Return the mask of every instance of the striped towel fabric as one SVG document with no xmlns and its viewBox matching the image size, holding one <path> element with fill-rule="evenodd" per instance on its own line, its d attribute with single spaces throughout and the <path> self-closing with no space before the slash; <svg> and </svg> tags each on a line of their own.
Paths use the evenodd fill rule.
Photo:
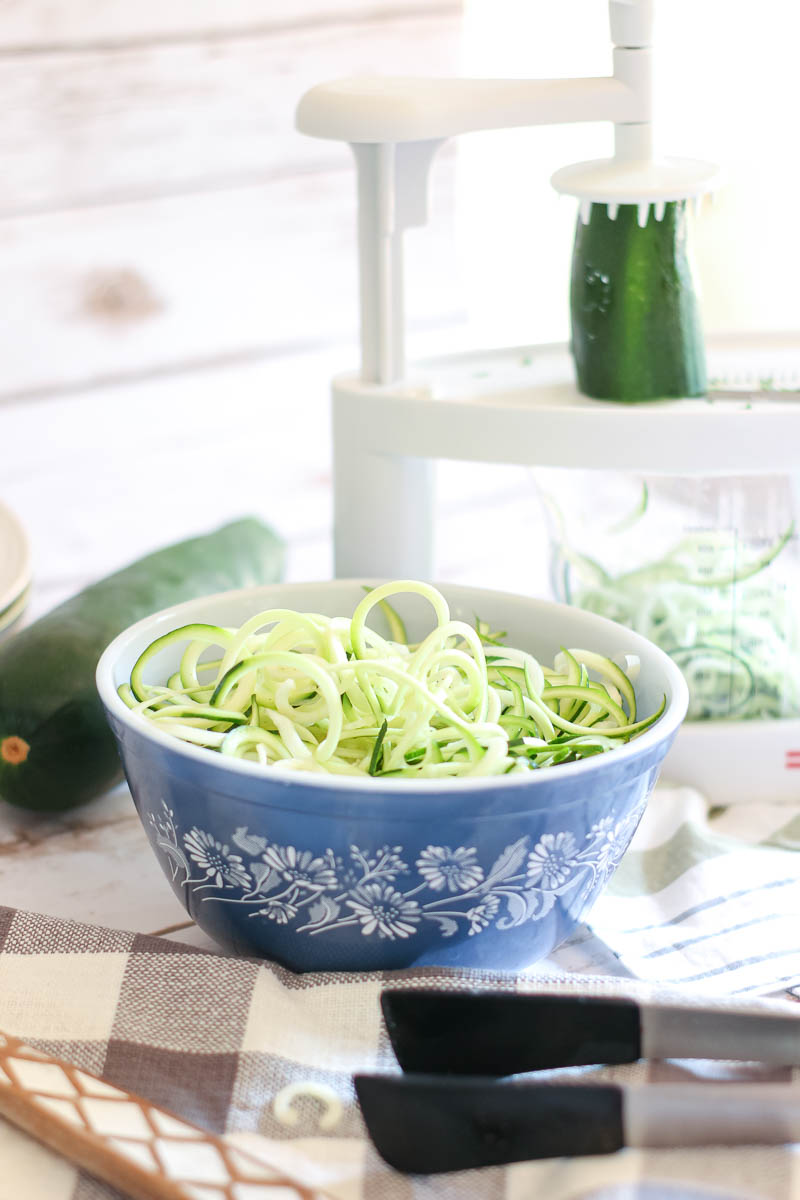
<svg viewBox="0 0 800 1200">
<path fill-rule="evenodd" d="M 658 786 L 635 837 L 615 876 L 588 917 L 593 931 L 633 976 L 710 995 L 765 994 L 800 988 L 800 806 L 753 804 L 710 811 L 704 798 L 693 789 Z"/>
</svg>

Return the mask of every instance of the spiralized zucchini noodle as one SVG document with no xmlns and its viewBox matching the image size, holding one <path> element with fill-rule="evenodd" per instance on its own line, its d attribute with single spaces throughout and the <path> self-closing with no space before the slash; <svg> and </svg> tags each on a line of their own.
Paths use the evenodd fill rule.
<svg viewBox="0 0 800 1200">
<path fill-rule="evenodd" d="M 556 571 L 564 600 L 633 629 L 668 653 L 684 673 L 690 693 L 689 720 L 782 718 L 800 716 L 800 611 L 791 590 L 764 577 L 771 565 L 787 548 L 795 535 L 794 522 L 764 551 L 747 561 L 729 532 L 685 536 L 662 558 L 614 576 L 592 558 L 582 554 L 564 540 L 555 549 L 562 566 Z"/>
<path fill-rule="evenodd" d="M 199 623 L 186 625 L 157 639 L 142 653 L 119 694 L 128 706 L 158 729 L 188 742 L 280 771 L 320 772 L 334 775 L 421 778 L 496 776 L 530 771 L 611 751 L 649 728 L 664 712 L 666 697 L 656 712 L 638 720 L 634 684 L 639 666 L 636 656 L 625 656 L 624 668 L 592 650 L 562 648 L 549 669 L 526 651 L 503 646 L 503 637 L 477 618 L 475 627 L 451 617 L 447 602 L 437 589 L 419 581 L 398 581 L 368 591 L 350 618 L 274 609 L 258 613 L 237 629 Z M 387 599 L 401 593 L 415 593 L 431 603 L 435 625 L 420 643 L 409 645 L 403 622 Z M 178 669 L 162 684 L 145 683 L 159 654 L 182 647 Z M 366 623 L 376 605 L 382 610 L 390 636 L 382 636 Z"/>
</svg>

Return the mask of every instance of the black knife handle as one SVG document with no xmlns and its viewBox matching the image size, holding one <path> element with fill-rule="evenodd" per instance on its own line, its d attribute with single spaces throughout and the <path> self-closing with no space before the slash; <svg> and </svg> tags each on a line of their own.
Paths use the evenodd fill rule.
<svg viewBox="0 0 800 1200">
<path fill-rule="evenodd" d="M 576 1085 L 499 1083 L 480 1078 L 444 1078 L 436 1076 L 378 1076 L 360 1075 L 355 1077 L 356 1091 L 367 1128 L 378 1151 L 388 1164 L 403 1172 L 425 1174 L 477 1168 L 541 1158 L 611 1153 L 624 1146 L 621 1088 L 614 1085 Z"/>
<path fill-rule="evenodd" d="M 555 1067 L 633 1062 L 641 1057 L 641 1012 L 635 1001 L 615 998 L 493 992 L 457 992 L 385 989 L 380 1000 L 389 1035 L 401 1068 L 413 1072 L 499 1076 Z"/>
</svg>

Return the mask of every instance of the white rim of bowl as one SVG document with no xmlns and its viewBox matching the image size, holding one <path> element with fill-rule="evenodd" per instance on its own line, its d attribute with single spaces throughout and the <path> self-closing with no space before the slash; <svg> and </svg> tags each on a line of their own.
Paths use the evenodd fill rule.
<svg viewBox="0 0 800 1200">
<path fill-rule="evenodd" d="M 6 536 L 10 531 L 12 542 L 16 542 L 18 553 L 19 563 L 9 581 L 4 583 L 0 578 L 0 615 L 19 600 L 31 581 L 31 554 L 29 541 L 19 520 L 13 512 L 0 502 L 0 539 Z"/>
<path fill-rule="evenodd" d="M 198 603 L 214 603 L 225 597 L 312 588 L 358 586 L 374 587 L 383 580 L 350 578 L 327 581 L 305 581 L 268 584 L 216 593 L 161 610 L 141 620 L 119 634 L 103 652 L 96 669 L 96 685 L 106 708 L 133 731 L 193 762 L 209 765 L 210 749 L 192 745 L 154 728 L 143 718 L 132 712 L 117 694 L 112 675 L 118 658 L 146 627 L 175 615 L 180 624 L 182 610 L 194 608 Z M 688 687 L 681 672 L 665 652 L 639 634 L 606 618 L 565 604 L 520 594 L 456 584 L 435 582 L 431 585 L 441 590 L 462 591 L 485 596 L 490 604 L 493 597 L 579 614 L 600 626 L 623 632 L 632 639 L 631 652 L 636 653 L 638 643 L 656 654 L 673 694 L 658 722 L 632 741 L 609 753 L 617 764 L 638 757 L 680 728 L 688 707 Z M 452 779 L 402 779 L 326 775 L 308 772 L 275 771 L 274 780 L 288 786 L 311 786 L 337 792 L 356 791 L 377 795 L 387 795 L 395 791 L 419 794 L 426 791 L 438 793 L 499 787 L 542 786 L 551 775 L 550 769 L 523 775 L 507 775 Z M 256 779 L 270 778 L 270 772 L 257 763 L 216 755 L 211 761 L 233 773 Z M 609 758 L 604 754 L 554 768 L 558 778 L 568 779 L 596 773 Z"/>
<path fill-rule="evenodd" d="M 30 599 L 30 585 L 27 585 L 14 601 L 7 607 L 0 611 L 0 634 L 11 628 L 21 616 L 27 607 Z"/>
</svg>

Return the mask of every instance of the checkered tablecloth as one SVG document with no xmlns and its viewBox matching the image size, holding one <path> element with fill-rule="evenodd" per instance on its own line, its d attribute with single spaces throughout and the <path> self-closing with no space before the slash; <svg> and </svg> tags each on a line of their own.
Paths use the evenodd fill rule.
<svg viewBox="0 0 800 1200">
<path fill-rule="evenodd" d="M 709 814 L 695 794 L 662 790 L 611 888 L 593 912 L 594 927 L 614 953 L 622 975 L 570 974 L 555 960 L 521 976 L 421 969 L 391 974 L 293 974 L 272 964 L 211 954 L 179 943 L 0 908 L 0 1029 L 186 1117 L 343 1200 L 688 1200 L 756 1197 L 760 1200 L 792 1200 L 800 1194 L 800 1155 L 795 1147 L 755 1147 L 621 1152 L 610 1156 L 519 1164 L 506 1168 L 413 1179 L 395 1173 L 377 1157 L 366 1136 L 350 1083 L 354 1071 L 397 1070 L 380 1018 L 379 993 L 386 983 L 457 988 L 477 986 L 624 995 L 707 1003 L 795 1006 L 789 992 L 780 1000 L 755 997 L 754 992 L 792 986 L 800 980 L 786 971 L 797 956 L 800 933 L 793 932 L 786 954 L 776 956 L 765 938 L 787 936 L 777 896 L 795 895 L 794 815 L 752 811 L 741 817 L 738 837 L 725 814 Z M 111 1200 L 116 1194 L 0 1121 L 0 1200 Z M 794 1081 L 792 1068 L 643 1062 L 596 1074 L 635 1083 L 675 1079 Z M 735 878 L 739 894 L 751 884 L 753 912 L 763 889 L 776 898 L 774 923 L 759 908 L 752 924 L 726 916 L 718 952 L 707 922 L 718 921 L 721 892 L 671 905 L 677 881 L 683 873 L 701 891 Z M 332 1129 L 319 1128 L 324 1105 L 310 1094 L 293 1101 L 298 1123 L 291 1127 L 277 1118 L 273 1102 L 289 1084 L 323 1084 L 342 1106 Z M 717 965 L 699 992 L 665 986 L 664 980 L 693 974 L 703 953 Z M 743 944 L 764 950 L 760 977 L 742 975 Z M 769 886 L 769 874 L 778 882 L 794 870 L 794 884 Z M 800 928 L 796 907 L 790 928 Z M 719 874 L 727 857 L 731 874 Z M 739 944 L 731 927 L 741 923 Z M 625 978 L 626 969 L 646 978 Z"/>
</svg>

